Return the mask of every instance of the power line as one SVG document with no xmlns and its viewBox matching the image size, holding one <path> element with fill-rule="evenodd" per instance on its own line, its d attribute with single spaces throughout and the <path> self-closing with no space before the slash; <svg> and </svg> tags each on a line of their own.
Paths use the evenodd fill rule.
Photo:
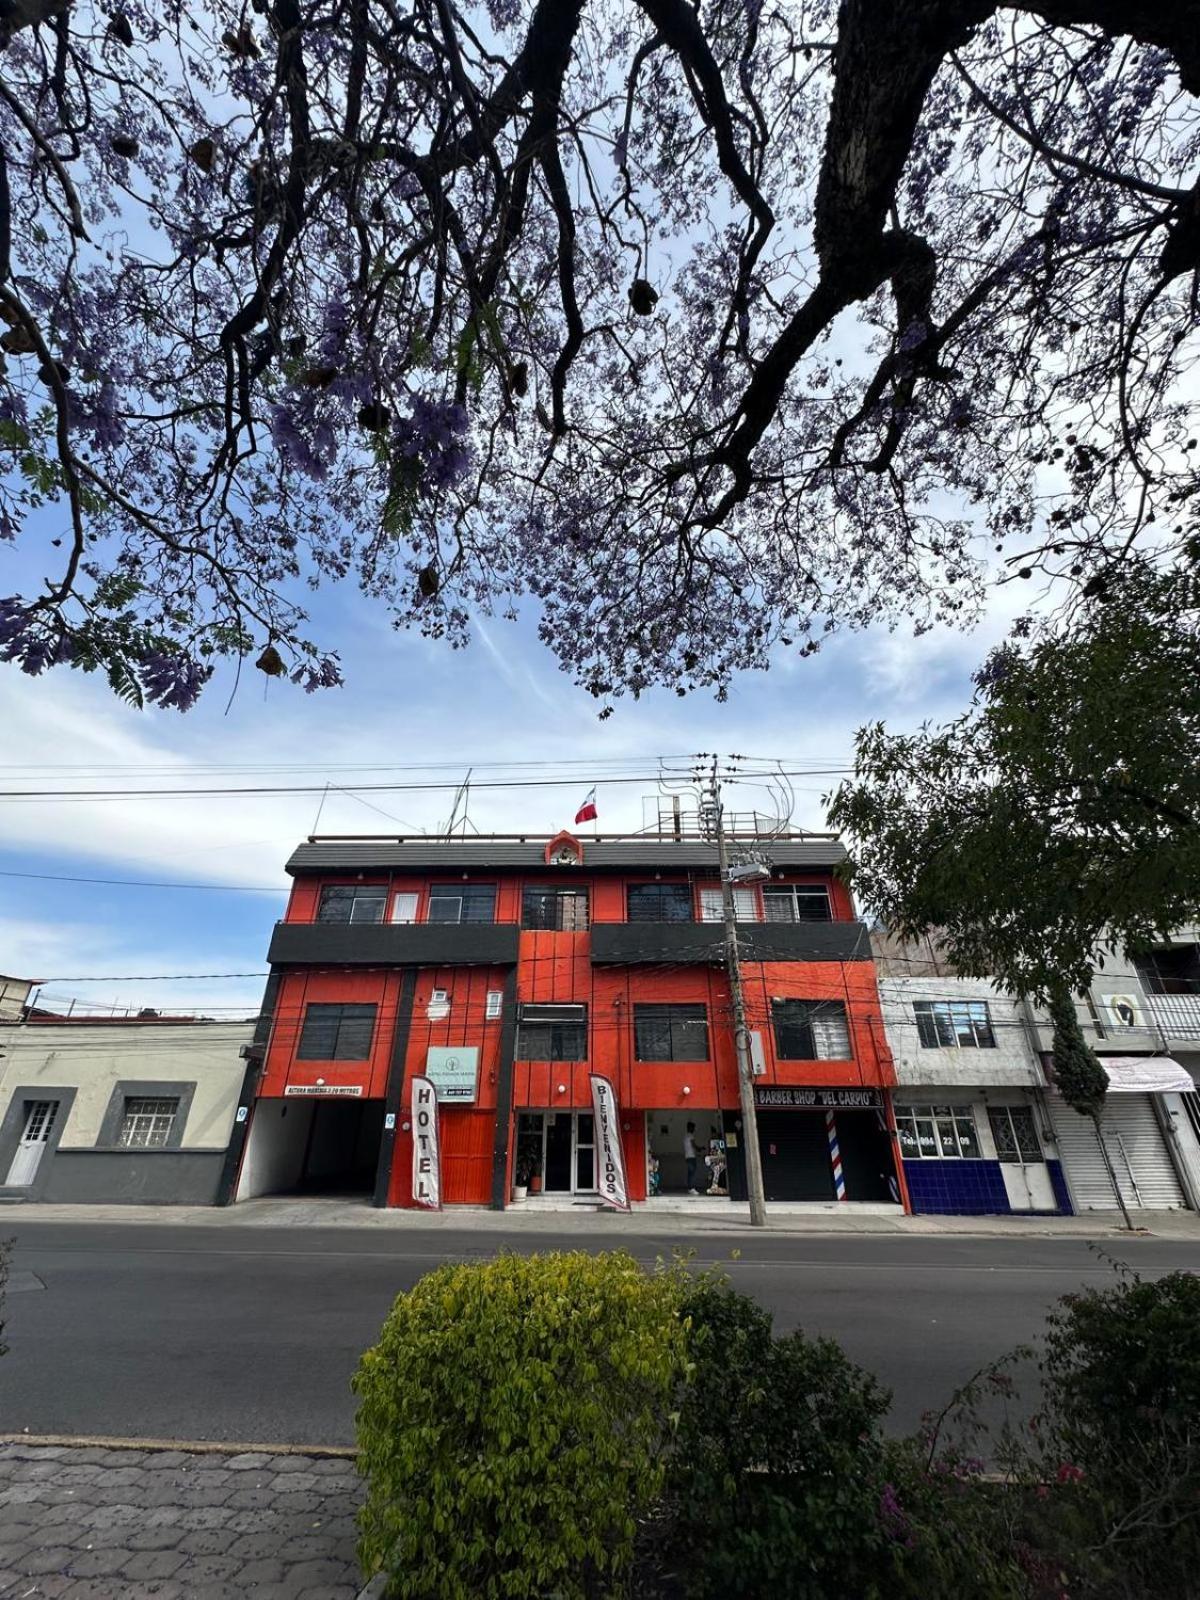
<svg viewBox="0 0 1200 1600">
<path fill-rule="evenodd" d="M 12 870 L 0 869 L 0 877 L 79 884 L 182 890 L 205 890 L 224 893 L 239 892 L 258 894 L 287 894 L 290 886 L 284 884 L 272 887 L 160 881 L 154 880 L 127 880 L 24 872 Z"/>
</svg>

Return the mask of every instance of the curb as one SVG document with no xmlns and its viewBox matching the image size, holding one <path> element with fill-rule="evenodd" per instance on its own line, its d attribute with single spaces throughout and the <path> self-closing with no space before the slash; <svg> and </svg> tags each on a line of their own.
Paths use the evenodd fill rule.
<svg viewBox="0 0 1200 1600">
<path fill-rule="evenodd" d="M 0 1432 L 0 1446 L 10 1444 L 70 1448 L 97 1448 L 146 1452 L 174 1452 L 223 1455 L 256 1454 L 351 1459 L 358 1455 L 355 1447 L 343 1446 L 227 1441 L 180 1440 L 107 1436 L 85 1436 Z"/>
<path fill-rule="evenodd" d="M 360 1590 L 356 1600 L 386 1600 L 385 1574 L 379 1573 L 369 1580 L 365 1586 Z"/>
</svg>

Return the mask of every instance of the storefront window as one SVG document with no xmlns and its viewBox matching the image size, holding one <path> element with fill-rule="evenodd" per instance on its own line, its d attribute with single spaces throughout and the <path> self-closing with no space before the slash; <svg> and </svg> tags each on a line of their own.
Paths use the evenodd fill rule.
<svg viewBox="0 0 1200 1600">
<path fill-rule="evenodd" d="M 989 1108 L 989 1120 L 998 1158 L 1002 1163 L 1015 1164 L 1040 1162 L 1044 1160 L 1031 1109 L 1027 1106 L 994 1106 Z"/>
<path fill-rule="evenodd" d="M 979 1159 L 980 1153 L 977 1131 L 970 1106 L 896 1106 L 895 1111 L 901 1154 L 906 1159 Z"/>
</svg>

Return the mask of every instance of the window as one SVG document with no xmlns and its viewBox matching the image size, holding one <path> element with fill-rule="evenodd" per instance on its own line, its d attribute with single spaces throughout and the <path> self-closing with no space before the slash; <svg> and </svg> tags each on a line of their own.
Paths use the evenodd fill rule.
<svg viewBox="0 0 1200 1600">
<path fill-rule="evenodd" d="M 589 904 L 587 887 L 574 886 L 527 887 L 523 892 L 521 925 L 524 929 L 570 931 L 585 930 L 589 925 Z"/>
<path fill-rule="evenodd" d="M 496 886 L 463 883 L 434 885 L 430 890 L 427 920 L 431 923 L 493 923 L 495 919 Z"/>
<path fill-rule="evenodd" d="M 782 1059 L 799 1060 L 852 1059 L 852 1054 L 845 1007 L 841 1002 L 786 999 L 773 999 L 772 1004 L 772 1018 L 777 1056 Z"/>
<path fill-rule="evenodd" d="M 996 1043 L 987 1001 L 918 1001 L 913 1004 L 921 1046 L 935 1048 L 996 1048 Z"/>
<path fill-rule="evenodd" d="M 485 1020 L 496 1020 L 501 1019 L 504 995 L 502 990 L 486 991 Z"/>
<path fill-rule="evenodd" d="M 993 1106 L 988 1109 L 989 1120 L 998 1158 L 1003 1164 L 1041 1163 L 1044 1158 L 1031 1109 L 1027 1106 Z"/>
<path fill-rule="evenodd" d="M 768 922 L 796 922 L 833 920 L 828 891 L 823 885 L 774 885 L 763 888 L 763 899 L 765 918 Z"/>
<path fill-rule="evenodd" d="M 336 1004 L 314 1003 L 306 1007 L 296 1059 L 305 1060 L 367 1060 L 370 1054 L 377 1009 L 376 1004 Z"/>
<path fill-rule="evenodd" d="M 178 1098 L 132 1098 L 126 1098 L 122 1123 L 118 1141 L 121 1146 L 132 1148 L 162 1148 L 167 1146 L 180 1104 Z"/>
<path fill-rule="evenodd" d="M 756 922 L 761 921 L 755 889 L 747 887 L 734 887 L 733 891 L 735 920 L 739 922 Z M 702 922 L 722 922 L 724 917 L 723 893 L 720 887 L 702 886 L 700 890 L 700 914 Z"/>
<path fill-rule="evenodd" d="M 702 1004 L 640 1004 L 634 1006 L 635 1056 L 638 1061 L 705 1061 L 709 1055 L 706 1007 Z"/>
<path fill-rule="evenodd" d="M 631 884 L 628 890 L 628 921 L 633 922 L 693 922 L 692 891 L 690 884 L 655 883 Z"/>
<path fill-rule="evenodd" d="M 895 1111 L 901 1154 L 906 1159 L 979 1159 L 980 1151 L 973 1115 L 970 1106 L 936 1105 L 896 1106 Z"/>
<path fill-rule="evenodd" d="M 1200 994 L 1200 944 L 1185 944 L 1148 951 L 1134 957 L 1134 963 L 1146 992 L 1150 994 Z"/>
<path fill-rule="evenodd" d="M 417 922 L 419 895 L 411 890 L 395 893 L 392 904 L 391 920 L 393 924 L 411 924 Z"/>
<path fill-rule="evenodd" d="M 378 923 L 383 920 L 387 891 L 384 885 L 326 885 L 322 887 L 317 920 L 324 923 Z"/>
<path fill-rule="evenodd" d="M 516 1059 L 531 1061 L 583 1061 L 588 1059 L 587 1028 L 587 1006 L 582 1004 L 530 1005 L 522 1007 Z"/>
</svg>

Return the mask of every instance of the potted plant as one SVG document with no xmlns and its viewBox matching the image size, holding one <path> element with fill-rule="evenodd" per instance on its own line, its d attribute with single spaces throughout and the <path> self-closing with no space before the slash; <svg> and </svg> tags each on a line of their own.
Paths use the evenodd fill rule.
<svg viewBox="0 0 1200 1600">
<path fill-rule="evenodd" d="M 530 1177 L 529 1163 L 520 1160 L 515 1166 L 512 1195 L 513 1201 L 522 1201 L 526 1199 Z"/>
</svg>

